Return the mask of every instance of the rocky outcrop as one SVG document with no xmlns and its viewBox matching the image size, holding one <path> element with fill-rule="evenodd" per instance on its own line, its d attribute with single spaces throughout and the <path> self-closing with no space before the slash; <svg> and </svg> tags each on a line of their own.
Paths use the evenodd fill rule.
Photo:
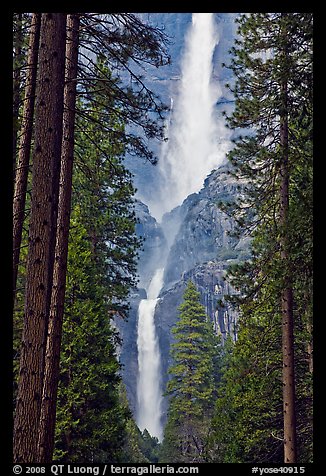
<svg viewBox="0 0 326 476">
<path fill-rule="evenodd" d="M 164 302 L 171 293 L 182 296 L 186 282 L 190 279 L 194 282 L 201 294 L 203 304 L 214 325 L 217 334 L 221 334 L 223 341 L 228 333 L 236 338 L 235 326 L 236 320 L 236 314 L 224 300 L 224 296 L 237 293 L 226 280 L 226 271 L 232 263 L 249 258 L 250 254 L 248 237 L 236 237 L 233 233 L 235 226 L 234 222 L 221 208 L 220 204 L 232 201 L 241 191 L 243 184 L 234 178 L 231 173 L 229 164 L 225 164 L 212 172 L 207 178 L 201 191 L 188 197 L 183 203 L 178 212 L 181 222 L 168 256 L 165 268 L 165 284 L 161 294 L 161 301 L 158 309 L 164 307 Z M 169 214 L 163 219 L 163 228 L 168 225 L 170 218 Z M 162 318 L 176 321 L 176 312 L 174 312 L 174 317 Z M 171 308 L 166 311 L 166 316 L 172 316 Z M 165 328 L 159 322 L 158 326 Z"/>
<path fill-rule="evenodd" d="M 139 289 L 135 290 L 131 296 L 131 308 L 127 322 L 117 322 L 123 342 L 121 349 L 120 358 L 123 368 L 123 376 L 126 386 L 131 409 L 135 411 L 138 367 L 137 348 L 137 313 L 140 300 L 146 298 L 145 288 L 155 270 L 165 262 L 165 271 L 164 286 L 160 294 L 155 314 L 155 320 L 161 352 L 162 370 L 162 382 L 164 387 L 168 379 L 168 370 L 170 363 L 170 347 L 173 341 L 171 330 L 178 318 L 178 307 L 182 302 L 184 290 L 189 279 L 194 282 L 201 295 L 201 301 L 206 311 L 223 343 L 229 334 L 234 340 L 236 337 L 237 314 L 224 296 L 236 293 L 226 279 L 226 271 L 232 263 L 249 258 L 249 244 L 246 238 L 237 238 L 229 233 L 234 230 L 234 223 L 221 209 L 219 204 L 233 199 L 235 195 L 241 193 L 242 184 L 231 175 L 228 165 L 224 165 L 211 173 L 207 178 L 201 191 L 188 197 L 183 204 L 164 216 L 161 226 L 151 217 L 147 206 L 138 201 L 136 205 L 136 212 L 138 220 L 137 233 L 144 238 L 143 250 L 140 255 L 139 269 L 141 273 Z"/>
<path fill-rule="evenodd" d="M 137 219 L 136 232 L 138 237 L 144 241 L 139 256 L 138 266 L 139 284 L 139 288 L 147 288 L 150 280 L 155 270 L 163 265 L 167 254 L 168 244 L 161 226 L 157 222 L 150 214 L 148 207 L 140 201 L 136 199 L 135 206 L 135 211 Z"/>
<path fill-rule="evenodd" d="M 205 181 L 204 186 L 199 193 L 190 195 L 183 203 L 178 214 L 181 219 L 178 232 L 171 247 L 165 268 L 165 289 L 180 280 L 184 273 L 207 261 L 225 261 L 231 259 L 243 259 L 248 257 L 248 242 L 245 238 L 239 239 L 231 235 L 234 230 L 234 222 L 220 209 L 219 204 L 233 200 L 236 195 L 240 193 L 242 185 L 230 174 L 229 165 L 224 165 L 211 173 Z M 163 228 L 167 229 L 170 219 L 170 213 L 163 218 Z"/>
</svg>

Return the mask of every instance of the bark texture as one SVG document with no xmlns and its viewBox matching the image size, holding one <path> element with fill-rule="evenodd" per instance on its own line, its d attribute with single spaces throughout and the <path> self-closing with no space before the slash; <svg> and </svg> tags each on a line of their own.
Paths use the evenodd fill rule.
<svg viewBox="0 0 326 476">
<path fill-rule="evenodd" d="M 31 150 L 32 135 L 36 85 L 37 67 L 41 17 L 41 13 L 33 13 L 32 17 L 31 26 L 29 48 L 27 63 L 27 71 L 22 122 L 20 137 L 18 157 L 15 178 L 13 206 L 13 288 L 15 296 L 17 282 L 17 277 L 22 237 L 26 199 L 29 166 Z"/>
<path fill-rule="evenodd" d="M 56 405 L 59 376 L 59 370 L 60 352 L 65 295 L 69 231 L 71 202 L 74 143 L 74 134 L 77 68 L 78 64 L 78 49 L 79 17 L 76 13 L 67 16 L 66 74 L 65 79 L 62 152 L 59 195 L 55 257 L 53 273 L 53 279 L 45 359 L 45 367 L 40 419 L 40 426 L 38 450 L 38 459 L 40 463 L 51 463 L 54 446 L 55 423 L 56 417 Z"/>
<path fill-rule="evenodd" d="M 45 345 L 54 256 L 54 242 L 56 227 L 57 196 L 61 150 L 65 53 L 66 15 L 61 13 L 42 13 L 41 23 L 37 94 L 35 109 L 35 141 L 33 157 L 32 191 L 31 210 L 28 243 L 29 241 L 26 277 L 24 320 L 14 431 L 14 463 L 37 463 L 37 448 L 43 380 Z"/>
<path fill-rule="evenodd" d="M 285 78 L 281 86 L 282 108 L 280 123 L 280 138 L 282 154 L 280 169 L 281 182 L 280 191 L 280 217 L 281 237 L 280 241 L 281 251 L 281 257 L 284 264 L 285 273 L 283 283 L 283 289 L 281 299 L 282 321 L 282 344 L 283 366 L 283 403 L 284 425 L 284 463 L 295 464 L 297 459 L 296 440 L 295 390 L 294 336 L 293 305 L 293 293 L 289 250 L 287 229 L 289 222 L 289 170 L 288 143 L 287 82 Z"/>
</svg>

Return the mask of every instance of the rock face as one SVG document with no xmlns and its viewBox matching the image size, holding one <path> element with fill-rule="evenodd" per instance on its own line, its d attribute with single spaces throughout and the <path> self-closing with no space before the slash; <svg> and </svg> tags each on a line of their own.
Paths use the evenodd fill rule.
<svg viewBox="0 0 326 476">
<path fill-rule="evenodd" d="M 178 213 L 181 222 L 176 236 L 170 250 L 165 269 L 165 282 L 167 286 L 179 280 L 184 272 L 188 271 L 197 265 L 212 260 L 224 261 L 230 259 L 238 259 L 245 256 L 247 248 L 245 240 L 238 240 L 228 234 L 234 230 L 234 224 L 226 214 L 222 212 L 218 206 L 219 202 L 226 202 L 232 200 L 242 186 L 230 176 L 228 168 L 225 164 L 210 174 L 205 181 L 203 189 L 197 194 L 190 195 L 183 203 Z M 170 213 L 163 218 L 163 229 L 169 229 L 170 223 Z"/>
<path fill-rule="evenodd" d="M 195 283 L 201 295 L 201 302 L 205 306 L 207 314 L 212 321 L 216 332 L 224 341 L 229 334 L 235 340 L 237 314 L 224 299 L 225 295 L 232 294 L 236 292 L 225 279 L 226 271 L 230 264 L 249 257 L 249 244 L 247 239 L 231 237 L 228 233 L 234 229 L 234 223 L 219 207 L 219 203 L 228 201 L 241 192 L 241 185 L 229 173 L 228 165 L 225 165 L 209 174 L 201 191 L 188 197 L 180 207 L 165 215 L 161 225 L 152 218 L 146 205 L 138 203 L 136 209 L 139 222 L 137 228 L 138 234 L 146 239 L 140 259 L 140 269 L 144 274 L 139 281 L 146 287 L 155 270 L 165 262 L 164 286 L 160 294 L 155 313 L 155 320 L 160 347 L 162 368 L 162 382 L 164 387 L 168 379 L 168 368 L 171 363 L 169 352 L 173 338 L 171 330 L 178 318 L 178 307 L 181 303 L 187 282 L 190 278 Z M 123 365 L 123 378 L 126 384 L 131 409 L 136 410 L 136 388 L 138 368 L 137 359 L 137 313 L 140 300 L 146 297 L 146 291 L 140 287 L 131 297 L 131 309 L 128 321 L 121 323 L 117 322 L 123 341 L 120 358 Z"/>
<path fill-rule="evenodd" d="M 143 203 L 137 200 L 135 204 L 135 211 L 137 218 L 136 233 L 144 242 L 139 258 L 138 265 L 138 274 L 140 278 L 139 288 L 147 288 L 147 287 L 155 269 L 162 266 L 165 260 L 168 244 L 162 228 L 150 214 L 148 207 Z"/>
</svg>

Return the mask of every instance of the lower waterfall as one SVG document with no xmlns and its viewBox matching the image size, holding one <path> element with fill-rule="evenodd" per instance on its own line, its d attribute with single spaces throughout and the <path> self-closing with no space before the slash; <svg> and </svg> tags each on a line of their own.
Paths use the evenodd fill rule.
<svg viewBox="0 0 326 476">
<path fill-rule="evenodd" d="M 162 413 L 161 406 L 162 399 L 160 359 L 160 351 L 155 327 L 154 316 L 159 293 L 163 285 L 163 278 L 164 268 L 158 268 L 151 281 L 147 291 L 147 298 L 140 301 L 138 312 L 138 328 L 137 337 L 138 359 L 138 366 L 139 372 L 137 384 L 137 424 L 141 430 L 147 429 L 151 436 L 155 436 L 161 441 L 163 432 L 161 420 Z"/>
</svg>

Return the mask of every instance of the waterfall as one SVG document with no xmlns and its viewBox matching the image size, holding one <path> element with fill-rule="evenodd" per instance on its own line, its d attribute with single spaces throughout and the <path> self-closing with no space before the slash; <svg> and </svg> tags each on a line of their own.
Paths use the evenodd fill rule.
<svg viewBox="0 0 326 476">
<path fill-rule="evenodd" d="M 161 190 L 149 205 L 152 214 L 159 220 L 164 213 L 181 204 L 184 199 L 189 195 L 200 190 L 207 175 L 221 164 L 225 157 L 230 145 L 229 139 L 230 133 L 226 127 L 223 119 L 217 115 L 216 104 L 223 94 L 217 78 L 213 78 L 213 60 L 214 52 L 219 40 L 213 13 L 192 13 L 192 22 L 185 38 L 185 45 L 181 65 L 180 81 L 178 87 L 178 93 L 175 99 L 171 98 L 170 118 L 166 126 L 166 135 L 169 140 L 163 145 L 160 156 L 159 167 Z"/>
<path fill-rule="evenodd" d="M 162 437 L 161 408 L 162 391 L 160 380 L 160 352 L 156 333 L 154 317 L 156 304 L 158 300 L 158 296 L 163 284 L 163 277 L 164 269 L 159 267 L 156 271 L 151 281 L 147 291 L 147 298 L 140 301 L 138 312 L 138 334 L 137 338 L 138 358 L 138 365 L 139 373 L 137 385 L 137 398 L 138 402 L 137 415 L 137 424 L 142 431 L 146 428 L 152 436 L 156 436 L 160 441 Z"/>
<path fill-rule="evenodd" d="M 207 175 L 221 164 L 229 147 L 229 132 L 226 128 L 222 119 L 217 117 L 216 104 L 222 93 L 217 80 L 212 78 L 214 50 L 218 43 L 218 36 L 213 13 L 192 13 L 192 22 L 186 35 L 178 93 L 176 97 L 171 99 L 170 117 L 166 123 L 166 133 L 169 139 L 162 147 L 159 163 L 159 169 L 161 188 L 154 196 L 152 202 L 148 204 L 152 215 L 158 220 L 167 212 L 179 205 L 189 195 L 200 190 Z M 147 429 L 152 436 L 162 439 L 161 408 L 163 390 L 160 383 L 160 352 L 156 334 L 154 315 L 158 296 L 163 284 L 163 269 L 159 268 L 155 273 L 148 289 L 148 299 L 140 301 L 138 312 L 138 335 L 137 339 L 139 372 L 137 386 L 137 396 L 138 404 L 136 419 L 141 430 Z M 166 242 L 171 243 L 172 237 L 168 236 Z M 172 236 L 178 225 L 175 224 L 175 230 L 169 231 Z"/>
</svg>

